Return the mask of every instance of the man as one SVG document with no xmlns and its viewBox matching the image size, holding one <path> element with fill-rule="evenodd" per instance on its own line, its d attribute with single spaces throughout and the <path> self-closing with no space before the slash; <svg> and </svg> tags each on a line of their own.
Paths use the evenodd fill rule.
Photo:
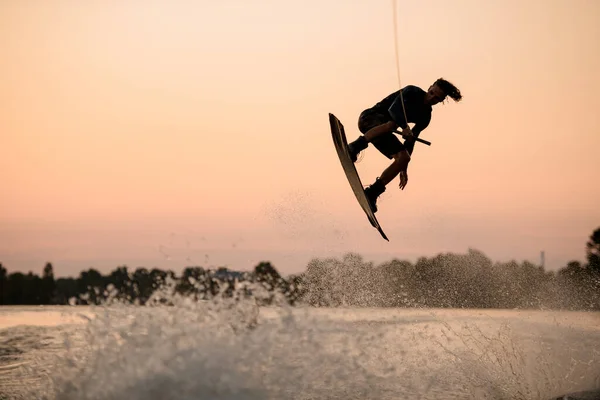
<svg viewBox="0 0 600 400">
<path fill-rule="evenodd" d="M 386 189 L 386 185 L 400 173 L 400 190 L 404 189 L 408 180 L 407 169 L 415 143 L 415 139 L 430 123 L 432 111 L 432 106 L 445 100 L 448 95 L 456 102 L 461 100 L 462 96 L 458 88 L 441 77 L 435 81 L 429 88 L 427 92 L 416 86 L 410 85 L 403 88 L 401 97 L 400 90 L 391 94 L 371 108 L 365 110 L 359 115 L 358 126 L 362 135 L 348 146 L 352 160 L 356 162 L 358 154 L 372 143 L 380 152 L 393 161 L 391 165 L 383 171 L 373 184 L 364 189 L 374 213 L 377 211 L 376 203 L 377 199 Z M 402 144 L 394 132 L 399 127 L 403 128 L 401 134 L 406 141 Z M 416 124 L 412 129 L 408 126 L 407 122 Z M 406 113 L 406 121 L 403 113 Z"/>
</svg>

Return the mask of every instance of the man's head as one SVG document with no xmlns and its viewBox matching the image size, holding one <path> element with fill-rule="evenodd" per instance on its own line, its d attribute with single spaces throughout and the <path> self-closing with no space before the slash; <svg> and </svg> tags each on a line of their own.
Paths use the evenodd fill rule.
<svg viewBox="0 0 600 400">
<path fill-rule="evenodd" d="M 453 84 L 442 78 L 438 78 L 429 88 L 425 96 L 425 103 L 429 105 L 434 105 L 445 100 L 448 95 L 456 102 L 460 101 L 463 98 L 458 88 L 456 88 Z"/>
</svg>

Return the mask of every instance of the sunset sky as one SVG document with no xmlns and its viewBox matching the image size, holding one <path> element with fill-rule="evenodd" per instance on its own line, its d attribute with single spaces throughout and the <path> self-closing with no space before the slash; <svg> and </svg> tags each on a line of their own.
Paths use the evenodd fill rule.
<svg viewBox="0 0 600 400">
<path fill-rule="evenodd" d="M 496 261 L 538 261 L 542 250 L 546 251 L 546 269 L 555 270 L 571 259 L 585 260 L 585 240 L 600 223 L 600 96 L 600 2 L 592 0 L 398 1 L 400 74 L 403 85 L 414 84 L 425 89 L 440 76 L 458 85 L 465 99 L 435 106 L 431 124 L 421 135 L 433 146 L 416 145 L 405 191 L 399 190 L 396 178 L 379 200 L 378 219 L 391 242 L 385 242 L 369 224 L 345 178 L 332 143 L 327 114 L 332 111 L 343 123 L 350 141 L 358 136 L 357 119 L 361 111 L 398 89 L 391 0 L 251 0 L 39 1 L 7 0 L 0 2 L 0 182 L 0 262 L 9 270 L 41 272 L 46 260 L 54 264 L 56 276 L 75 275 L 91 266 L 105 273 L 120 265 L 181 269 L 187 265 L 226 266 L 243 271 L 266 259 L 284 274 L 302 271 L 311 257 L 337 256 L 352 250 L 375 262 L 478 249 Z M 371 183 L 390 162 L 371 146 L 356 166 L 365 185 Z"/>
</svg>

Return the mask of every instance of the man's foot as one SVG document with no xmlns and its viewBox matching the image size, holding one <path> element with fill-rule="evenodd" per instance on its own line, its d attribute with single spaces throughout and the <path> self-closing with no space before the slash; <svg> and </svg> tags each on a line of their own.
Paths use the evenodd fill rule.
<svg viewBox="0 0 600 400">
<path fill-rule="evenodd" d="M 369 204 L 372 209 L 374 213 L 377 212 L 377 207 L 376 202 L 378 197 L 384 192 L 385 192 L 386 188 L 381 182 L 378 177 L 375 182 L 371 185 L 364 189 L 367 198 L 369 202 Z"/>
<path fill-rule="evenodd" d="M 365 138 L 364 136 L 360 136 L 359 138 L 349 144 L 348 147 L 349 152 L 351 159 L 353 163 L 357 161 L 358 154 L 363 150 L 367 148 L 368 147 L 368 143 Z"/>
</svg>

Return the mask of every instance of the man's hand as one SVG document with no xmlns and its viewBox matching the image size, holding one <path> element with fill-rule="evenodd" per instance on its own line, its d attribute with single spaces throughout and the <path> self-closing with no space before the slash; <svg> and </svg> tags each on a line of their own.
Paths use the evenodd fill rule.
<svg viewBox="0 0 600 400">
<path fill-rule="evenodd" d="M 400 184 L 399 186 L 402 191 L 405 187 L 407 183 L 408 179 L 407 170 L 404 170 L 400 172 Z"/>
<path fill-rule="evenodd" d="M 411 138 L 409 139 L 415 138 L 411 129 L 407 124 L 407 127 L 402 130 L 401 135 L 405 140 Z"/>
</svg>

